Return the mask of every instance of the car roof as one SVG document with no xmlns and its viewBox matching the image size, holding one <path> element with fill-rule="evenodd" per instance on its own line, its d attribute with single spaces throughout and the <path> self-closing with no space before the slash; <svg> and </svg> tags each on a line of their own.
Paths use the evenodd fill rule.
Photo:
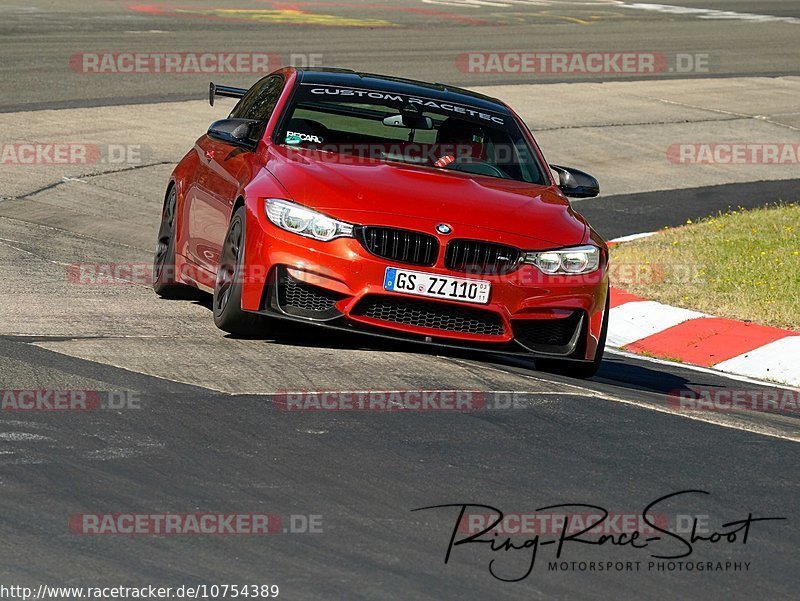
<svg viewBox="0 0 800 601">
<path fill-rule="evenodd" d="M 509 108 L 498 99 L 460 88 L 438 83 L 431 83 L 391 76 L 359 72 L 345 69 L 329 68 L 297 68 L 299 83 L 315 84 L 367 89 L 391 93 L 418 96 L 440 101 L 456 102 L 505 114 L 510 114 Z"/>
</svg>

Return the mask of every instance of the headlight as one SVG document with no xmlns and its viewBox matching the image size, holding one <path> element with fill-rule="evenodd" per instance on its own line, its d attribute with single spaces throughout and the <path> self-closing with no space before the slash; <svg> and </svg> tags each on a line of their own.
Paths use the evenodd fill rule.
<svg viewBox="0 0 800 601">
<path fill-rule="evenodd" d="M 534 265 L 546 274 L 584 274 L 592 272 L 598 269 L 600 262 L 600 248 L 590 245 L 554 250 L 537 252 L 527 252 L 523 262 Z"/>
<path fill-rule="evenodd" d="M 292 202 L 279 199 L 267 199 L 265 204 L 267 216 L 271 222 L 282 229 L 301 235 L 324 241 L 328 241 L 338 237 L 352 237 L 353 225 L 336 220 Z"/>
</svg>

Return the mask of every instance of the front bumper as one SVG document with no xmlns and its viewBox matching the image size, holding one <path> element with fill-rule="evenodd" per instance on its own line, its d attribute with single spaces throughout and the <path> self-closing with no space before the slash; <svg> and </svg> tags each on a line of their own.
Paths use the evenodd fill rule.
<svg viewBox="0 0 800 601">
<path fill-rule="evenodd" d="M 242 306 L 243 310 L 334 328 L 455 348 L 476 349 L 497 353 L 590 360 L 594 358 L 601 332 L 608 284 L 605 260 L 599 271 L 582 276 L 546 276 L 533 266 L 524 265 L 509 274 L 472 276 L 493 283 L 488 304 L 466 303 L 420 297 L 385 290 L 383 284 L 386 267 L 398 267 L 463 278 L 469 275 L 444 268 L 445 235 L 435 265 L 428 267 L 407 265 L 373 256 L 355 238 L 341 238 L 328 242 L 321 242 L 286 232 L 274 226 L 264 216 L 248 212 Z"/>
</svg>

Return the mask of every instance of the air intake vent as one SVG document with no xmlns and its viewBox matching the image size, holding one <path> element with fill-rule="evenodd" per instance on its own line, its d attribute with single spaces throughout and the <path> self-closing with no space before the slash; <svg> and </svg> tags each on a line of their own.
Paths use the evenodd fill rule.
<svg viewBox="0 0 800 601">
<path fill-rule="evenodd" d="M 437 258 L 439 247 L 437 239 L 432 235 L 406 230 L 372 226 L 356 227 L 355 233 L 357 238 L 366 249 L 372 254 L 385 259 L 409 264 L 430 266 L 434 264 Z"/>
<path fill-rule="evenodd" d="M 282 312 L 292 316 L 320 320 L 329 319 L 341 315 L 334 305 L 345 296 L 336 292 L 300 281 L 289 275 L 285 267 L 279 266 L 277 270 L 278 278 L 275 283 L 275 293 L 273 297 L 273 305 L 277 304 L 277 308 Z"/>
<path fill-rule="evenodd" d="M 512 324 L 515 340 L 529 350 L 557 354 L 566 354 L 572 351 L 582 329 L 584 312 L 580 311 L 575 311 L 568 317 L 556 319 L 523 319 L 513 320 Z"/>
<path fill-rule="evenodd" d="M 445 257 L 445 264 L 448 269 L 465 272 L 472 274 L 495 275 L 501 275 L 512 271 L 517 268 L 522 252 L 518 249 L 510 246 L 480 241 L 459 239 L 448 242 Z"/>
<path fill-rule="evenodd" d="M 491 336 L 500 336 L 504 334 L 504 326 L 499 314 L 489 311 L 429 301 L 372 295 L 364 298 L 353 311 L 352 315 L 361 315 L 377 320 L 452 332 Z"/>
</svg>

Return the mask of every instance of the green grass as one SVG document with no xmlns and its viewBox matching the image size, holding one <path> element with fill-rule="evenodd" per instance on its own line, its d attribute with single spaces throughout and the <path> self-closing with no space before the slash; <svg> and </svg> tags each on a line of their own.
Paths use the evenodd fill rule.
<svg viewBox="0 0 800 601">
<path fill-rule="evenodd" d="M 667 229 L 647 238 L 621 244 L 611 249 L 611 263 L 626 267 L 627 278 L 612 268 L 612 284 L 650 299 L 719 316 L 749 321 L 800 331 L 800 204 L 792 203 L 769 208 L 750 210 L 735 210 L 677 228 Z M 645 275 L 630 278 L 631 268 Z M 621 275 L 614 283 L 614 273 Z"/>
</svg>

